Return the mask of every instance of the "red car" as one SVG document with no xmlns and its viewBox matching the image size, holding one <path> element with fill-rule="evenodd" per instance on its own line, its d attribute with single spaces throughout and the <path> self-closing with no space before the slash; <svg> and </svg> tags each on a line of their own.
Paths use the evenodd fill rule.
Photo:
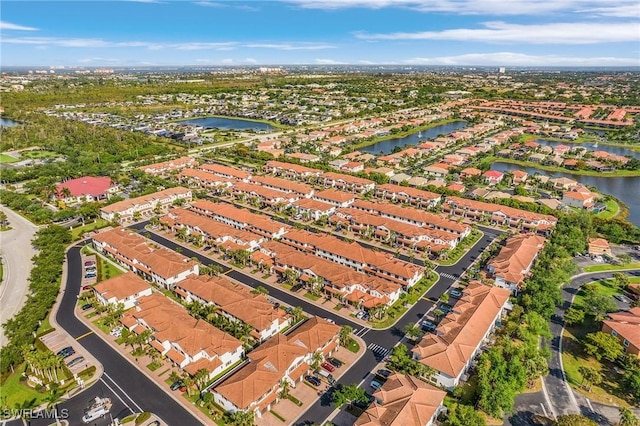
<svg viewBox="0 0 640 426">
<path fill-rule="evenodd" d="M 321 365 L 322 368 L 330 372 L 334 372 L 335 371 L 335 367 L 329 363 L 327 362 L 323 362 Z"/>
</svg>

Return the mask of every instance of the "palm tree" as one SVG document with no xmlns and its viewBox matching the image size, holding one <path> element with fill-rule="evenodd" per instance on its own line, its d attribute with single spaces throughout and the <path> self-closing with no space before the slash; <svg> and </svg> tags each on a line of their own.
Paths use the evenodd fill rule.
<svg viewBox="0 0 640 426">
<path fill-rule="evenodd" d="M 290 383 L 286 378 L 282 378 L 280 382 L 280 389 L 279 396 L 284 399 L 288 397 L 289 393 Z"/>
<path fill-rule="evenodd" d="M 255 413 L 252 411 L 248 411 L 238 410 L 229 415 L 229 419 L 230 423 L 228 424 L 235 426 L 255 426 Z"/>
<path fill-rule="evenodd" d="M 354 329 L 350 326 L 342 326 L 339 333 L 339 344 L 344 347 L 348 346 L 351 339 L 351 335 Z"/>
<path fill-rule="evenodd" d="M 406 324 L 408 325 L 403 328 L 403 331 L 408 338 L 412 340 L 414 340 L 422 334 L 420 328 L 415 324 Z"/>
<path fill-rule="evenodd" d="M 290 314 L 293 320 L 294 324 L 299 322 L 300 321 L 304 318 L 304 313 L 301 307 L 297 306 L 292 309 L 292 310 Z"/>
<path fill-rule="evenodd" d="M 314 371 L 318 371 L 323 360 L 323 353 L 317 351 L 313 353 L 310 366 Z"/>
</svg>

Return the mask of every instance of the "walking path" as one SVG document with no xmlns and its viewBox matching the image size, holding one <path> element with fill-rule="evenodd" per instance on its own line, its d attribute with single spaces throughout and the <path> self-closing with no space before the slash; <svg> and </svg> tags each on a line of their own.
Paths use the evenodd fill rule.
<svg viewBox="0 0 640 426">
<path fill-rule="evenodd" d="M 26 302 L 29 283 L 28 279 L 33 265 L 31 259 L 36 253 L 31 244 L 38 227 L 15 212 L 1 205 L 0 210 L 7 215 L 9 225 L 12 229 L 0 232 L 0 252 L 3 264 L 3 278 L 0 287 L 0 324 L 4 324 L 8 320 L 15 316 Z M 3 330 L 0 326 L 0 347 L 4 347 L 8 343 Z"/>
</svg>

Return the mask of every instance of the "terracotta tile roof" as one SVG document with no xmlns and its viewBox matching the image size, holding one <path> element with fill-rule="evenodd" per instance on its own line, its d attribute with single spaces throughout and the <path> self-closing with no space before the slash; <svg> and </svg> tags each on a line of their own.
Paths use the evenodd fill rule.
<svg viewBox="0 0 640 426">
<path fill-rule="evenodd" d="M 222 276 L 215 277 L 207 276 L 191 276 L 175 285 L 180 288 L 200 298 L 217 306 L 223 311 L 242 321 L 257 330 L 262 331 L 271 327 L 274 322 L 281 324 L 285 322 L 288 316 L 282 309 L 275 309 L 263 294 L 254 294 L 246 287 L 234 283 Z"/>
<path fill-rule="evenodd" d="M 476 210 L 479 211 L 493 214 L 500 213 L 513 220 L 525 220 L 525 221 L 541 223 L 547 222 L 554 225 L 558 222 L 554 216 L 535 213 L 506 206 L 472 200 L 453 196 L 448 196 L 444 203 L 443 208 L 451 210 L 453 208 Z"/>
<path fill-rule="evenodd" d="M 185 256 L 163 247 L 159 246 L 136 233 L 132 232 L 120 227 L 101 232 L 93 236 L 93 241 L 98 243 L 103 246 L 108 245 L 114 255 L 131 266 L 141 269 L 146 269 L 165 279 L 172 278 L 183 272 L 191 270 L 195 267 L 196 263 Z M 134 263 L 135 259 L 140 263 Z"/>
<path fill-rule="evenodd" d="M 198 167 L 201 170 L 205 171 L 221 176 L 226 177 L 230 177 L 236 179 L 243 180 L 248 179 L 251 175 L 249 172 L 231 167 L 218 164 L 203 164 Z"/>
<path fill-rule="evenodd" d="M 355 426 L 424 426 L 434 417 L 442 405 L 446 392 L 428 384 L 412 376 L 397 374 L 392 374 L 379 390 L 374 392 L 373 396 L 382 403 L 375 402 L 355 422 Z"/>
<path fill-rule="evenodd" d="M 90 195 L 94 197 L 99 197 L 104 196 L 113 184 L 109 177 L 101 177 L 85 176 L 75 179 L 71 179 L 57 185 L 56 187 L 57 193 L 59 197 L 64 197 L 63 190 L 65 188 L 69 189 L 70 193 L 73 197 L 81 197 L 86 195 Z"/>
<path fill-rule="evenodd" d="M 289 228 L 288 226 L 275 221 L 264 215 L 254 213 L 247 209 L 241 209 L 226 203 L 216 203 L 206 200 L 198 200 L 191 204 L 193 210 L 197 212 L 217 219 L 217 217 L 243 224 L 251 229 L 268 233 L 276 233 L 283 229 Z"/>
<path fill-rule="evenodd" d="M 432 192 L 409 187 L 404 187 L 399 185 L 389 184 L 384 184 L 382 185 L 377 185 L 376 190 L 377 192 L 380 191 L 397 194 L 406 194 L 413 198 L 417 198 L 425 200 L 430 200 L 434 201 L 440 199 L 441 195 Z"/>
<path fill-rule="evenodd" d="M 413 349 L 413 353 L 419 356 L 419 362 L 431 367 L 452 377 L 458 377 L 480 344 L 484 335 L 493 325 L 494 320 L 508 300 L 511 292 L 504 288 L 486 286 L 477 281 L 473 281 L 463 291 L 463 298 L 454 306 L 454 310 L 443 319 L 436 329 L 436 334 L 427 333 Z"/>
<path fill-rule="evenodd" d="M 258 399 L 275 392 L 281 379 L 286 375 L 286 371 L 298 361 L 314 352 L 336 337 L 341 328 L 315 317 L 308 320 L 289 335 L 278 334 L 265 342 L 250 353 L 251 362 L 246 365 L 214 389 L 218 393 L 237 407 L 243 409 L 253 408 L 257 403 Z M 292 371 L 292 376 L 300 376 L 309 367 L 303 362 Z"/>
<path fill-rule="evenodd" d="M 358 185 L 365 186 L 375 184 L 375 182 L 368 179 L 356 177 L 354 176 L 332 172 L 324 172 L 321 177 L 327 180 L 338 181 L 343 181 L 348 184 L 353 185 Z"/>
<path fill-rule="evenodd" d="M 314 174 L 319 175 L 323 172 L 320 170 L 295 164 L 277 161 L 268 161 L 266 167 L 270 168 L 274 170 L 289 170 L 299 174 Z"/>
<path fill-rule="evenodd" d="M 303 195 L 310 194 L 314 189 L 309 185 L 292 181 L 285 179 L 269 176 L 253 176 L 250 180 L 266 187 L 274 188 L 286 192 L 292 192 Z"/>
<path fill-rule="evenodd" d="M 257 196 L 266 200 L 281 201 L 283 202 L 287 200 L 297 198 L 297 195 L 285 192 L 279 190 L 253 183 L 247 183 L 240 181 L 238 181 L 233 183 L 232 191 L 235 193 L 255 194 Z"/>
<path fill-rule="evenodd" d="M 131 296 L 135 295 L 143 291 L 152 288 L 149 284 L 141 278 L 135 273 L 131 271 L 113 278 L 108 279 L 97 284 L 93 287 L 96 292 L 108 300 L 114 297 L 119 301 Z"/>
<path fill-rule="evenodd" d="M 230 186 L 236 181 L 232 179 L 220 176 L 206 171 L 195 169 L 184 169 L 178 176 L 179 179 L 183 180 L 188 177 L 192 181 L 199 181 L 207 185 L 212 186 L 224 185 L 225 186 Z"/>
<path fill-rule="evenodd" d="M 146 172 L 147 173 L 154 174 L 161 173 L 165 171 L 175 170 L 183 168 L 189 166 L 198 164 L 194 157 L 186 156 L 175 159 L 157 163 L 150 164 L 145 166 L 138 167 L 138 169 Z"/>
<path fill-rule="evenodd" d="M 322 191 L 316 192 L 313 196 L 314 199 L 326 200 L 339 203 L 344 203 L 354 199 L 355 198 L 354 194 L 346 192 L 339 191 L 334 189 L 328 189 Z"/>
<path fill-rule="evenodd" d="M 144 323 L 154 331 L 153 335 L 155 339 L 162 342 L 167 341 L 179 345 L 181 349 L 192 357 L 204 350 L 211 358 L 230 352 L 235 352 L 242 346 L 242 342 L 230 335 L 218 329 L 205 321 L 196 319 L 190 316 L 186 309 L 162 295 L 155 293 L 150 296 L 146 296 L 139 299 L 139 304 L 132 310 L 126 312 L 125 317 L 132 317 L 140 324 Z"/>
<path fill-rule="evenodd" d="M 173 196 L 184 197 L 189 197 L 191 193 L 191 190 L 183 187 L 176 187 L 172 188 L 169 188 L 155 193 L 142 196 L 125 200 L 108 205 L 101 208 L 101 211 L 109 213 L 113 213 L 125 211 L 136 206 L 148 204 L 154 205 L 159 202 L 169 199 Z"/>
<path fill-rule="evenodd" d="M 603 321 L 603 323 L 618 334 L 622 338 L 628 341 L 630 345 L 640 349 L 640 307 L 635 307 L 627 311 L 617 312 L 608 314 L 609 319 Z"/>
<path fill-rule="evenodd" d="M 519 234 L 508 239 L 505 245 L 494 259 L 489 262 L 489 267 L 493 268 L 493 274 L 503 279 L 520 287 L 532 263 L 544 246 L 546 239 L 540 236 L 529 234 Z"/>
<path fill-rule="evenodd" d="M 335 208 L 335 206 L 331 204 L 316 200 L 312 199 L 303 198 L 294 202 L 293 205 L 308 210 L 312 210 L 322 212 L 327 212 Z"/>
<path fill-rule="evenodd" d="M 160 222 L 172 226 L 181 225 L 202 232 L 212 239 L 217 240 L 222 240 L 226 238 L 231 238 L 237 242 L 260 242 L 264 237 L 250 231 L 242 229 L 238 229 L 234 227 L 207 217 L 198 214 L 193 211 L 180 208 L 169 209 L 168 214 L 160 218 Z"/>
</svg>

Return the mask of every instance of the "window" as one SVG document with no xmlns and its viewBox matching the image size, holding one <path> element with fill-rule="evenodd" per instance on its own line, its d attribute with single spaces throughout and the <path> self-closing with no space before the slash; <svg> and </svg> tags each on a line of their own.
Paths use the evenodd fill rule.
<svg viewBox="0 0 640 426">
<path fill-rule="evenodd" d="M 612 330 L 611 333 L 612 336 L 617 337 L 618 335 L 618 333 L 614 330 Z"/>
<path fill-rule="evenodd" d="M 629 341 L 625 339 L 623 342 L 623 345 L 626 347 L 628 347 L 630 343 Z"/>
</svg>

